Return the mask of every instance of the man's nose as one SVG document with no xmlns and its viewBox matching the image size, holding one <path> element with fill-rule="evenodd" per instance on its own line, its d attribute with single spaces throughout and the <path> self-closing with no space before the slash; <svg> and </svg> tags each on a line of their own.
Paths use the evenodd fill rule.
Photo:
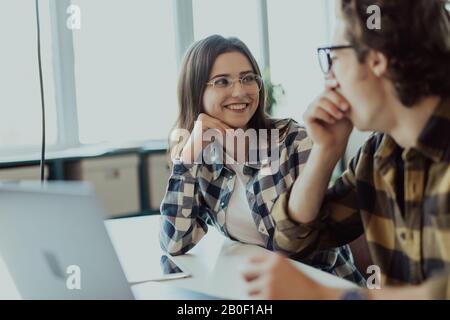
<svg viewBox="0 0 450 320">
<path fill-rule="evenodd" d="M 326 82 L 326 86 L 333 89 L 339 87 L 339 85 L 334 73 L 335 72 L 331 69 L 328 74 L 327 74 L 325 78 Z"/>
</svg>

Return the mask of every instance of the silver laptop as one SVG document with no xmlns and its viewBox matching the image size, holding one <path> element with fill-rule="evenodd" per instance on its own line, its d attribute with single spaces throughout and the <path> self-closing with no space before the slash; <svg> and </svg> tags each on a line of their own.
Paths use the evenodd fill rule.
<svg viewBox="0 0 450 320">
<path fill-rule="evenodd" d="M 131 299 L 135 298 L 130 287 L 133 283 L 128 283 L 103 222 L 105 215 L 103 207 L 97 200 L 93 189 L 85 183 L 73 182 L 51 182 L 42 187 L 39 183 L 0 184 L 0 253 L 20 294 L 23 299 Z M 189 272 L 167 255 L 163 254 L 155 260 L 153 265 L 148 265 L 148 275 L 141 282 L 153 281 L 146 284 L 146 290 L 140 292 L 139 299 L 177 300 L 207 300 L 220 298 L 211 295 L 171 286 L 154 280 L 166 280 L 189 276 Z"/>
<path fill-rule="evenodd" d="M 0 252 L 23 299 L 134 299 L 133 295 L 110 240 L 103 222 L 104 210 L 94 195 L 93 191 L 88 185 L 76 183 L 58 183 L 46 185 L 43 189 L 39 184 L 0 184 Z"/>
</svg>

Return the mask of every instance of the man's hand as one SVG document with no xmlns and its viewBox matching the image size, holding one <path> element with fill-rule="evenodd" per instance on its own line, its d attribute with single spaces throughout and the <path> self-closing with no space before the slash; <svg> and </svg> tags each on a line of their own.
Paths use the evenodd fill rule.
<svg viewBox="0 0 450 320">
<path fill-rule="evenodd" d="M 354 126 L 347 117 L 350 107 L 349 103 L 337 90 L 337 84 L 329 81 L 326 86 L 325 90 L 317 99 L 312 102 L 303 116 L 308 134 L 316 146 L 329 151 L 335 154 L 339 157 L 343 154 L 350 134 Z"/>
<path fill-rule="evenodd" d="M 341 298 L 344 293 L 345 289 L 338 289 L 324 286 L 316 282 L 305 275 L 299 270 L 287 259 L 275 253 L 267 253 L 262 255 L 256 256 L 250 259 L 249 263 L 243 268 L 243 276 L 247 283 L 247 292 L 250 297 L 258 299 L 277 300 L 335 300 Z M 432 299 L 429 284 L 425 283 L 421 285 L 408 285 L 401 287 L 387 287 L 380 290 L 365 290 L 368 300 L 413 300 Z"/>
<path fill-rule="evenodd" d="M 304 116 L 306 127 L 309 137 L 313 140 L 314 144 L 307 162 L 302 174 L 297 178 L 292 188 L 288 206 L 288 214 L 294 220 L 300 223 L 308 223 L 315 220 L 318 216 L 327 187 L 332 173 L 337 163 L 344 153 L 353 126 L 348 117 L 350 106 L 344 97 L 337 92 L 338 84 L 328 83 L 325 90 L 308 108 Z"/>
<path fill-rule="evenodd" d="M 248 284 L 247 291 L 252 298 L 274 300 L 295 300 L 338 299 L 341 295 L 343 291 L 332 288 L 328 288 L 319 284 L 306 276 L 300 271 L 287 259 L 275 253 L 269 253 L 251 258 L 248 265 L 244 267 L 243 275 Z"/>
</svg>

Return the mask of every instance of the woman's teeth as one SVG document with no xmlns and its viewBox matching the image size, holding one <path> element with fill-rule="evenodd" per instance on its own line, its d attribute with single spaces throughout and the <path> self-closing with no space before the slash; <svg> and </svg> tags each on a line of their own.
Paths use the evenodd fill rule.
<svg viewBox="0 0 450 320">
<path fill-rule="evenodd" d="M 233 110 L 242 110 L 246 108 L 247 104 L 230 104 L 232 105 L 227 105 L 226 108 Z"/>
</svg>

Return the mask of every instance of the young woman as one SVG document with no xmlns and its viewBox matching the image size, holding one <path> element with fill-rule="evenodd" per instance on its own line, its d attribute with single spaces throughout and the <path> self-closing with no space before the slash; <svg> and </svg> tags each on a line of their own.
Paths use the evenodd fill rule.
<svg viewBox="0 0 450 320">
<path fill-rule="evenodd" d="M 271 250 L 277 250 L 277 245 L 274 241 L 274 221 L 270 214 L 273 204 L 280 194 L 290 188 L 302 170 L 312 145 L 304 129 L 291 119 L 279 120 L 270 119 L 265 112 L 266 93 L 257 62 L 244 43 L 235 38 L 225 38 L 215 35 L 194 43 L 184 58 L 178 85 L 179 112 L 177 128 L 191 134 L 183 142 L 171 141 L 172 171 L 165 196 L 161 205 L 161 228 L 160 239 L 162 248 L 173 255 L 184 254 L 198 243 L 208 230 L 208 224 L 213 224 L 226 236 L 242 242 L 261 246 Z M 248 161 L 250 156 L 249 143 L 245 144 L 230 154 L 227 148 L 222 148 L 220 156 L 211 156 L 209 161 L 197 161 L 210 156 L 210 152 L 217 152 L 217 148 L 207 148 L 212 145 L 205 142 L 204 135 L 211 128 L 224 135 L 223 146 L 235 141 L 224 134 L 240 129 L 246 131 L 254 129 L 261 146 L 268 146 L 277 153 L 266 159 L 259 157 L 256 162 Z M 307 257 L 294 257 L 289 251 L 284 253 L 309 264 L 360 284 L 364 281 L 355 267 L 349 247 L 341 247 L 336 249 L 313 253 Z M 272 140 L 274 131 L 280 133 L 274 149 Z M 237 155 L 243 148 L 245 161 L 237 161 Z M 270 159 L 277 159 L 277 165 L 271 165 Z M 268 129 L 268 135 L 261 134 Z"/>
</svg>

